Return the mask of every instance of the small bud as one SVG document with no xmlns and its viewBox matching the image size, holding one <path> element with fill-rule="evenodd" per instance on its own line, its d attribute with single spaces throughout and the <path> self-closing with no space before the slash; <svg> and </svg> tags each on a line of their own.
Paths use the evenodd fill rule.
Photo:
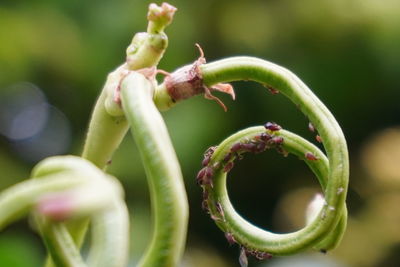
<svg viewBox="0 0 400 267">
<path fill-rule="evenodd" d="M 242 150 L 243 148 L 246 152 L 250 152 L 254 153 L 256 149 L 256 144 L 252 143 L 244 143 L 246 144 L 242 144 Z"/>
<path fill-rule="evenodd" d="M 212 146 L 208 148 L 204 154 L 205 155 L 209 155 L 209 156 L 213 155 L 213 154 L 217 148 L 217 146 Z"/>
<path fill-rule="evenodd" d="M 200 170 L 197 175 L 196 180 L 197 181 L 200 186 L 201 184 L 202 179 L 203 181 L 204 175 L 205 177 L 206 168 L 204 168 Z"/>
<path fill-rule="evenodd" d="M 209 147 L 204 154 L 204 158 L 202 162 L 202 164 L 204 167 L 208 165 L 214 152 L 215 152 L 216 146 L 211 146 L 213 147 Z"/>
<path fill-rule="evenodd" d="M 208 165 L 211 159 L 211 157 L 209 156 L 205 156 L 202 162 L 202 166 L 204 166 L 204 167 Z"/>
<path fill-rule="evenodd" d="M 269 130 L 273 132 L 273 131 L 277 131 L 281 130 L 281 126 L 275 123 L 271 122 L 267 122 L 264 126 L 267 130 Z"/>
<path fill-rule="evenodd" d="M 223 171 L 225 172 L 229 172 L 233 167 L 234 166 L 234 162 L 228 162 L 224 167 Z"/>
<path fill-rule="evenodd" d="M 270 135 L 267 133 L 263 133 L 260 135 L 260 139 L 265 142 L 271 139 L 272 138 L 271 135 Z"/>
<path fill-rule="evenodd" d="M 242 150 L 242 143 L 235 143 L 231 148 L 231 152 L 236 152 L 240 150 L 241 148 Z"/>
<path fill-rule="evenodd" d="M 200 170 L 196 178 L 198 184 L 201 185 L 210 185 L 212 188 L 212 180 L 214 173 L 213 169 L 210 167 L 204 167 L 204 168 Z"/>
<path fill-rule="evenodd" d="M 148 32 L 154 33 L 159 31 L 163 31 L 165 27 L 171 23 L 174 15 L 177 9 L 173 6 L 169 4 L 165 3 L 164 2 L 161 6 L 157 6 L 157 5 L 153 3 L 149 5 L 149 10 L 147 16 L 148 19 L 152 24 L 149 25 L 150 31 Z"/>
</svg>

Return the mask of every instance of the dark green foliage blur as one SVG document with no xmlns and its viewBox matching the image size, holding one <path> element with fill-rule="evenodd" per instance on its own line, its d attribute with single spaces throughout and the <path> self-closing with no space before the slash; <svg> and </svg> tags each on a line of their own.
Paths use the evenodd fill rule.
<svg viewBox="0 0 400 267">
<path fill-rule="evenodd" d="M 354 216 L 367 209 L 372 189 L 371 176 L 362 163 L 364 149 L 370 138 L 386 128 L 400 126 L 400 0 L 265 0 L 210 0 L 194 1 L 174 0 L 169 2 L 178 8 L 174 21 L 166 30 L 170 40 L 169 47 L 159 67 L 169 72 L 194 60 L 200 55 L 193 44 L 200 43 L 209 62 L 220 58 L 238 55 L 248 55 L 267 59 L 288 68 L 300 77 L 330 109 L 342 127 L 348 142 L 352 169 L 349 196 L 349 213 Z M 57 0 L 0 0 L 0 102 L 12 93 L 15 84 L 28 83 L 41 90 L 47 101 L 66 121 L 67 137 L 62 149 L 44 152 L 36 157 L 24 155 L 30 151 L 21 150 L 17 142 L 0 133 L 0 187 L 5 188 L 29 177 L 30 170 L 41 157 L 56 154 L 80 154 L 91 110 L 108 73 L 124 61 L 125 51 L 134 33 L 145 30 L 148 1 L 131 0 L 97 1 Z M 215 103 L 200 96 L 180 104 L 163 114 L 182 166 L 190 203 L 190 221 L 186 266 L 236 266 L 239 249 L 228 245 L 223 235 L 200 207 L 201 192 L 195 183 L 195 176 L 201 166 L 202 154 L 209 146 L 215 145 L 237 130 L 271 121 L 314 141 L 314 134 L 308 130 L 308 120 L 283 95 L 271 95 L 267 89 L 250 82 L 233 83 L 238 99 L 233 102 L 228 97 L 220 96 L 228 108 L 227 114 Z M 277 206 L 285 208 L 281 201 L 288 193 L 303 187 L 318 188 L 317 182 L 303 163 L 292 156 L 285 158 L 271 151 L 261 155 L 246 157 L 233 171 L 230 177 L 230 195 L 238 211 L 259 226 L 277 231 L 294 230 L 288 220 L 280 217 Z M 149 204 L 145 174 L 131 136 L 128 136 L 117 153 L 109 170 L 123 181 L 132 215 L 132 267 L 143 250 L 149 236 Z M 40 241 L 28 227 L 27 221 L 0 233 L 0 266 L 39 266 L 45 251 Z M 386 245 L 375 261 L 371 260 L 368 266 L 400 266 L 398 240 Z M 339 250 L 332 258 L 348 266 L 365 266 Z M 44 141 L 58 143 L 57 134 Z M 274 266 L 272 261 L 266 266 Z M 397 208 L 391 211 L 400 213 Z"/>
</svg>

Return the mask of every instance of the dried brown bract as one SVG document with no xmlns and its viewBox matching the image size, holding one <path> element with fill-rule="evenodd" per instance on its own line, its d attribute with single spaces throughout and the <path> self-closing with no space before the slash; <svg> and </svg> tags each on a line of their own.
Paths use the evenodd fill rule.
<svg viewBox="0 0 400 267">
<path fill-rule="evenodd" d="M 232 99 L 235 99 L 235 93 L 232 86 L 226 83 L 220 83 L 215 85 L 211 87 L 208 87 L 204 84 L 201 72 L 200 66 L 206 62 L 203 51 L 200 46 L 196 44 L 200 52 L 200 57 L 193 63 L 185 66 L 181 68 L 166 76 L 164 82 L 168 93 L 173 101 L 173 102 L 177 102 L 191 97 L 199 94 L 203 94 L 206 99 L 214 100 L 224 108 L 225 112 L 227 109 L 223 102 L 218 98 L 216 96 L 212 95 L 212 91 L 217 91 L 225 93 L 231 95 Z"/>
</svg>

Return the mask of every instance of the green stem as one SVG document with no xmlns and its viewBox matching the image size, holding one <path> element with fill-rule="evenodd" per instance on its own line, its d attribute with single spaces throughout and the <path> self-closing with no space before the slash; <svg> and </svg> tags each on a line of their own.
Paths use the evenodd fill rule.
<svg viewBox="0 0 400 267">
<path fill-rule="evenodd" d="M 121 199 L 114 199 L 111 204 L 111 208 L 93 214 L 91 222 L 92 232 L 91 249 L 89 253 L 88 266 L 99 267 L 122 267 L 127 266 L 129 251 L 129 241 L 130 237 L 129 226 L 129 213 L 125 204 Z"/>
<path fill-rule="evenodd" d="M 100 95 L 93 111 L 82 155 L 82 157 L 94 163 L 98 168 L 104 169 L 111 161 L 113 153 L 117 149 L 129 128 L 128 124 L 124 116 L 120 116 L 116 117 L 109 114 L 105 108 L 105 104 L 108 94 L 107 90 L 103 90 Z"/>
<path fill-rule="evenodd" d="M 184 249 L 187 227 L 188 214 L 187 199 L 180 167 L 165 124 L 152 99 L 154 92 L 153 84 L 147 80 L 144 76 L 133 72 L 124 79 L 121 92 L 122 96 L 122 105 L 132 130 L 132 133 L 141 155 L 147 176 L 150 189 L 152 205 L 152 213 L 154 217 L 154 230 L 152 240 L 146 253 L 140 262 L 139 266 L 147 266 L 151 267 L 162 266 L 177 266 Z"/>
<path fill-rule="evenodd" d="M 80 254 L 79 248 L 75 243 L 68 231 L 64 223 L 54 222 L 35 212 L 35 220 L 38 226 L 41 235 L 55 265 L 61 267 L 75 267 L 79 266 L 100 267 L 123 267 L 127 265 L 129 250 L 129 214 L 125 204 L 121 199 L 114 199 L 111 206 L 103 209 L 94 211 L 91 217 L 92 223 L 92 244 L 89 251 L 89 257 L 88 264 L 84 263 Z M 46 264 L 53 264 L 51 261 Z"/>
<path fill-rule="evenodd" d="M 68 231 L 65 224 L 52 222 L 48 219 L 38 214 L 34 214 L 36 224 L 41 235 L 51 256 L 51 259 L 57 267 L 86 267 L 86 265 L 83 261 L 78 248 L 75 243 Z M 53 264 L 48 260 L 47 264 Z"/>
<path fill-rule="evenodd" d="M 261 250 L 276 254 L 289 254 L 317 244 L 327 234 L 335 228 L 343 214 L 348 183 L 349 169 L 347 146 L 342 131 L 332 114 L 302 81 L 291 72 L 284 68 L 264 60 L 248 57 L 234 57 L 206 64 L 200 66 L 203 81 L 206 86 L 211 86 L 218 83 L 239 80 L 251 80 L 278 90 L 289 98 L 308 118 L 318 131 L 323 141 L 329 163 L 329 171 L 327 175 L 327 182 L 324 194 L 326 203 L 320 212 L 321 216 L 302 229 L 293 233 L 279 235 L 271 234 L 261 234 L 259 230 L 249 229 L 254 235 L 242 237 L 247 240 L 258 239 L 252 246 L 256 249 L 259 245 Z M 245 225 L 245 221 L 235 217 L 230 223 L 237 225 L 236 219 Z M 260 240 L 257 235 L 266 237 L 267 241 Z M 227 194 L 221 190 L 220 194 Z"/>
</svg>

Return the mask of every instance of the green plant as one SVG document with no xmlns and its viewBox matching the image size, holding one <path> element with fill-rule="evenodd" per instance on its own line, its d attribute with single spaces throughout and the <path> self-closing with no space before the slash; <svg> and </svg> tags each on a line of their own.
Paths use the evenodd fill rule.
<svg viewBox="0 0 400 267">
<path fill-rule="evenodd" d="M 247 266 L 247 255 L 252 255 L 259 259 L 265 259 L 275 255 L 288 255 L 310 248 L 315 248 L 323 252 L 333 248 L 338 244 L 345 230 L 347 215 L 345 201 L 348 179 L 348 158 L 345 140 L 341 130 L 333 116 L 311 91 L 290 71 L 264 60 L 248 57 L 234 57 L 207 63 L 202 52 L 198 60 L 169 74 L 156 68 L 168 44 L 164 28 L 170 24 L 176 9 L 165 3 L 160 6 L 151 3 L 148 15 L 149 25 L 146 33 L 137 33 L 128 48 L 126 62 L 110 74 L 94 108 L 82 156 L 63 156 L 49 158 L 38 164 L 32 172 L 32 179 L 13 186 L 0 194 L 0 224 L 2 228 L 28 213 L 34 217 L 35 224 L 50 254 L 46 266 L 126 266 L 128 257 L 128 215 L 119 181 L 106 173 L 106 167 L 130 127 L 142 158 L 150 187 L 154 225 L 153 238 L 139 265 L 144 266 L 176 266 L 181 258 L 185 244 L 188 214 L 187 199 L 179 164 L 163 120 L 158 110 L 167 110 L 178 102 L 199 94 L 216 101 L 225 109 L 224 103 L 211 93 L 218 91 L 235 96 L 232 86 L 225 83 L 237 80 L 252 80 L 262 84 L 273 93 L 280 92 L 288 97 L 309 119 L 318 132 L 318 140 L 323 141 L 327 156 L 311 143 L 273 123 L 246 129 L 231 136 L 217 146 L 206 151 L 202 169 L 197 176 L 197 181 L 203 189 L 203 207 L 225 233 L 229 243 L 238 243 L 241 248 L 240 263 Z M 255 227 L 238 215 L 229 201 L 226 188 L 226 174 L 232 169 L 235 159 L 243 156 L 245 152 L 260 153 L 272 147 L 282 154 L 293 153 L 305 161 L 318 178 L 325 196 L 310 218 L 309 224 L 297 232 L 286 234 L 275 234 Z M 92 240 L 87 263 L 81 258 L 80 251 L 89 223 L 92 231 Z M 157 72 L 165 75 L 164 82 L 158 85 L 155 79 Z"/>
</svg>

